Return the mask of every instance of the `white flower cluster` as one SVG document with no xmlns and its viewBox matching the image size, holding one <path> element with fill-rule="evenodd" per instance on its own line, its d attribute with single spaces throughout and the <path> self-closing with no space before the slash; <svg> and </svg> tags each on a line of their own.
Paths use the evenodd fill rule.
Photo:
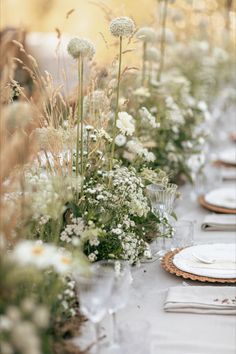
<svg viewBox="0 0 236 354">
<path fill-rule="evenodd" d="M 95 48 L 92 42 L 86 39 L 82 38 L 74 37 L 69 42 L 67 48 L 69 54 L 75 59 L 77 59 L 80 55 L 83 57 L 87 57 L 90 59 L 94 56 L 95 52 Z"/>
<path fill-rule="evenodd" d="M 18 352 L 24 354 L 42 354 L 42 347 L 40 339 L 40 333 L 43 329 L 45 330 L 49 325 L 49 311 L 44 305 L 38 304 L 31 298 L 26 298 L 21 301 L 19 308 L 13 305 L 6 308 L 4 314 L 0 316 L 0 331 L 2 335 L 3 333 L 8 340 L 1 340 L 0 348 L 2 354 L 5 354 Z"/>
<path fill-rule="evenodd" d="M 135 126 L 133 117 L 126 112 L 119 112 L 118 115 L 118 119 L 116 123 L 117 128 L 119 128 L 122 134 L 132 136 L 135 130 Z"/>
<path fill-rule="evenodd" d="M 122 204 L 128 208 L 130 215 L 142 216 L 146 216 L 149 210 L 148 201 L 144 194 L 144 186 L 142 182 L 141 178 L 137 177 L 136 173 L 133 169 L 129 170 L 128 168 L 124 167 L 119 167 L 111 171 L 110 174 L 114 188 L 116 194 Z"/>
<path fill-rule="evenodd" d="M 68 280 L 67 277 L 64 279 L 65 285 L 64 291 L 60 294 L 58 296 L 59 301 L 60 299 L 60 303 L 66 316 L 70 317 L 74 317 L 76 314 L 77 313 L 76 310 L 77 305 L 76 304 L 76 294 L 75 281 L 73 280 L 69 277 L 68 276 Z"/>
<path fill-rule="evenodd" d="M 76 217 L 78 218 L 71 218 L 71 223 L 66 225 L 65 229 L 61 232 L 60 236 L 60 240 L 64 242 L 69 243 L 73 242 L 73 237 L 77 237 L 77 238 L 81 237 L 82 234 L 85 228 L 84 220 L 80 217 Z"/>
<path fill-rule="evenodd" d="M 155 42 L 157 38 L 157 34 L 155 30 L 151 27 L 142 27 L 137 31 L 136 36 L 139 40 L 140 40 L 144 42 Z"/>
<path fill-rule="evenodd" d="M 142 107 L 139 111 L 141 117 L 144 121 L 145 122 L 149 124 L 151 128 L 159 128 L 160 126 L 160 124 L 156 122 L 156 120 L 154 116 L 150 113 L 146 107 Z"/>
<path fill-rule="evenodd" d="M 152 162 L 156 159 L 154 154 L 151 152 L 149 152 L 147 148 L 143 147 L 142 143 L 137 139 L 133 139 L 129 141 L 128 141 L 126 145 L 130 153 L 131 152 L 133 154 L 143 158 L 144 160 L 148 162 Z"/>
<path fill-rule="evenodd" d="M 110 24 L 110 31 L 113 36 L 118 37 L 128 37 L 132 35 L 135 29 L 135 25 L 132 19 L 128 17 L 120 17 L 113 19 Z"/>
<path fill-rule="evenodd" d="M 49 267 L 53 267 L 56 272 L 64 274 L 72 271 L 75 262 L 70 253 L 64 251 L 59 249 L 55 246 L 51 244 L 45 243 L 41 241 L 31 241 L 25 240 L 18 243 L 10 254 L 10 258 L 14 261 L 18 263 L 23 266 L 31 265 L 37 267 L 41 269 L 45 269 Z"/>
<path fill-rule="evenodd" d="M 29 196 L 31 199 L 31 210 L 34 220 L 41 220 L 42 223 L 46 222 L 46 219 L 57 219 L 59 214 L 63 213 L 65 206 L 65 202 L 71 200 L 73 197 L 73 189 L 77 186 L 80 190 L 80 179 L 76 179 L 66 178 L 63 179 L 54 177 L 49 177 L 43 174 L 38 175 L 34 175 L 30 172 L 26 174 L 27 185 L 28 183 Z"/>
<path fill-rule="evenodd" d="M 179 107 L 175 102 L 173 98 L 170 96 L 168 96 L 165 100 L 166 105 L 167 109 L 167 110 L 166 114 L 168 119 L 172 122 L 178 124 L 183 124 L 184 122 L 184 118 L 182 113 Z"/>
</svg>

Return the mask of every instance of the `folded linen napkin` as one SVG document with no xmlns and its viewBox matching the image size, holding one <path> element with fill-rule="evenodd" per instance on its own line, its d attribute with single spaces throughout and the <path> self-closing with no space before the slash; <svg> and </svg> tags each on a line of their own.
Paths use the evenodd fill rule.
<svg viewBox="0 0 236 354">
<path fill-rule="evenodd" d="M 236 168 L 232 167 L 234 168 L 230 168 L 224 169 L 221 171 L 222 179 L 225 180 L 231 181 L 232 179 L 232 181 L 236 180 Z"/>
<path fill-rule="evenodd" d="M 236 215 L 230 214 L 210 214 L 205 217 L 201 226 L 203 230 L 208 231 L 236 231 Z"/>
<path fill-rule="evenodd" d="M 217 314 L 232 315 L 236 314 L 236 287 L 226 286 L 178 286 L 169 288 L 166 299 L 164 305 L 164 310 L 167 312 L 189 313 L 210 314 Z"/>
</svg>

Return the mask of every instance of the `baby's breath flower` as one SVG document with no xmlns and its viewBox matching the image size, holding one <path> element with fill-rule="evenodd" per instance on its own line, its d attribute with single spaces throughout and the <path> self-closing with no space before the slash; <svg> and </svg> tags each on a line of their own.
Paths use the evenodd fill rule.
<svg viewBox="0 0 236 354">
<path fill-rule="evenodd" d="M 87 57 L 90 59 L 94 56 L 95 52 L 95 48 L 92 42 L 86 39 L 82 38 L 74 37 L 69 42 L 67 48 L 69 54 L 75 59 L 77 59 L 81 54 L 83 57 Z"/>
<path fill-rule="evenodd" d="M 128 17 L 120 17 L 113 19 L 110 24 L 110 31 L 113 36 L 118 37 L 122 36 L 127 37 L 131 36 L 133 33 L 135 29 L 135 25 L 132 19 Z"/>
<path fill-rule="evenodd" d="M 137 38 L 144 42 L 155 42 L 155 41 L 157 38 L 156 31 L 151 27 L 142 27 L 137 31 L 136 36 Z"/>
</svg>

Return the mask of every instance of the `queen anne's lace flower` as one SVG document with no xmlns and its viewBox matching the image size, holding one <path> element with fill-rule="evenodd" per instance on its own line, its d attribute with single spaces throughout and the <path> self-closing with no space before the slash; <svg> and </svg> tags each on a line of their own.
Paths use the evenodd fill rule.
<svg viewBox="0 0 236 354">
<path fill-rule="evenodd" d="M 151 27 L 142 27 L 137 31 L 136 36 L 139 40 L 140 40 L 144 42 L 155 42 L 155 41 L 157 38 L 156 31 Z"/>
<path fill-rule="evenodd" d="M 118 119 L 116 123 L 117 128 L 119 128 L 123 135 L 133 135 L 133 134 L 135 130 L 134 120 L 133 117 L 126 112 L 119 112 L 118 115 Z"/>
<path fill-rule="evenodd" d="M 67 48 L 69 54 L 75 59 L 79 57 L 79 55 L 82 55 L 83 57 L 87 57 L 91 59 L 94 56 L 95 52 L 95 48 L 92 42 L 86 39 L 82 38 L 74 37 L 69 42 Z"/>
<path fill-rule="evenodd" d="M 118 37 L 122 36 L 127 37 L 131 36 L 133 33 L 135 29 L 135 25 L 132 19 L 128 17 L 120 17 L 113 19 L 110 24 L 110 31 L 113 36 Z"/>
</svg>

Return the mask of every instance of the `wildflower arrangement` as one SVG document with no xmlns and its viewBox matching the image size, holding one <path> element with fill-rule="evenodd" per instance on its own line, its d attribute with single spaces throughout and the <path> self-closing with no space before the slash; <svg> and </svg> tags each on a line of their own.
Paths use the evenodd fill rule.
<svg viewBox="0 0 236 354">
<path fill-rule="evenodd" d="M 78 302 L 75 295 L 75 285 L 71 275 L 74 268 L 84 270 L 92 262 L 106 259 L 127 260 L 133 265 L 152 256 L 149 245 L 155 236 L 171 237 L 174 233 L 170 218 L 153 215 L 145 186 L 154 183 L 168 186 L 169 181 L 178 183 L 188 180 L 192 181 L 203 167 L 207 135 L 214 111 L 212 107 L 215 97 L 221 97 L 220 81 L 230 86 L 232 81 L 226 67 L 231 61 L 231 52 L 198 39 L 189 42 L 188 47 L 167 26 L 171 19 L 177 22 L 181 15 L 168 10 L 172 1 L 158 1 L 161 28 L 145 26 L 138 29 L 130 17 L 119 17 L 111 20 L 109 29 L 117 44 L 117 53 L 111 69 L 102 70 L 91 61 L 95 53 L 95 47 L 89 39 L 75 37 L 68 42 L 67 50 L 77 68 L 78 84 L 76 94 L 68 97 L 62 93 L 62 87 L 54 87 L 50 72 L 41 73 L 36 60 L 24 50 L 23 44 L 13 39 L 14 45 L 25 59 L 11 58 L 13 64 L 8 76 L 4 74 L 1 82 L 2 93 L 1 100 L 3 116 L 0 137 L 0 181 L 1 185 L 0 208 L 2 220 L 0 234 L 0 281 L 0 326 L 1 352 L 22 354 L 59 353 L 52 345 L 59 341 L 63 353 L 70 352 L 59 329 L 72 320 L 78 312 Z M 134 44 L 141 53 L 140 68 L 125 66 L 126 46 L 130 43 Z M 12 78 L 16 64 L 30 76 L 30 87 L 28 91 Z M 220 110 L 228 109 L 236 99 L 235 91 L 229 88 L 226 97 L 221 98 Z"/>
</svg>

